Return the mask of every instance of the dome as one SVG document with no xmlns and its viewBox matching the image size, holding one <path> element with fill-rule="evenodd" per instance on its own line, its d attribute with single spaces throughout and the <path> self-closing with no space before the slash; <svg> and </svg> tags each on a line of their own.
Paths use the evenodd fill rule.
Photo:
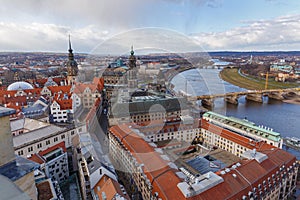
<svg viewBox="0 0 300 200">
<path fill-rule="evenodd" d="M 9 85 L 7 89 L 8 91 L 19 90 L 33 89 L 33 86 L 30 84 L 26 82 L 20 81 L 18 82 L 16 82 Z"/>
</svg>

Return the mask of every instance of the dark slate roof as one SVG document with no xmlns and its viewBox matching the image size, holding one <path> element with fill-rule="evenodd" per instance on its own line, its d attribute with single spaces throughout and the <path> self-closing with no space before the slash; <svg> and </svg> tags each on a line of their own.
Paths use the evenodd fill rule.
<svg viewBox="0 0 300 200">
<path fill-rule="evenodd" d="M 152 112 L 170 112 L 187 109 L 188 107 L 186 100 L 183 98 L 160 98 L 158 99 L 132 102 L 120 103 L 118 102 L 112 105 L 111 115 L 114 117 L 125 117 L 131 115 L 142 114 Z M 165 110 L 161 110 L 161 106 L 153 106 L 157 104 L 163 106 Z"/>
<path fill-rule="evenodd" d="M 21 178 L 27 174 L 39 168 L 39 164 L 36 163 L 27 159 L 18 156 L 17 155 L 16 160 L 10 162 L 0 167 L 0 174 L 7 177 L 8 178 L 13 182 Z"/>
<path fill-rule="evenodd" d="M 197 157 L 193 159 L 188 161 L 187 163 L 191 166 L 198 171 L 199 171 L 200 174 L 204 174 L 210 171 L 215 172 L 219 171 L 221 169 L 225 168 L 226 166 L 224 163 L 211 157 L 209 158 L 208 156 L 207 158 L 205 157 L 197 156 Z"/>
<path fill-rule="evenodd" d="M 0 105 L 0 117 L 7 116 L 15 113 L 16 111 L 14 109 L 2 107 Z"/>
<path fill-rule="evenodd" d="M 44 110 L 45 108 L 46 107 L 40 104 L 35 104 L 35 105 L 28 107 L 26 107 L 22 108 L 22 112 L 26 114 L 35 113 L 43 112 L 43 108 Z"/>
</svg>

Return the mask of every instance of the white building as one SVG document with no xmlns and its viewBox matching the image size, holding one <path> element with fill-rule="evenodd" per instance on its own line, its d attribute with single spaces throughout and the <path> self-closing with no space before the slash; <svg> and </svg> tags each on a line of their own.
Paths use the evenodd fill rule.
<svg viewBox="0 0 300 200">
<path fill-rule="evenodd" d="M 40 164 L 41 168 L 45 173 L 47 177 L 53 179 L 51 180 L 56 181 L 59 183 L 67 179 L 69 175 L 68 159 L 64 141 L 60 143 L 58 144 L 53 146 L 30 157 L 29 159 L 36 162 Z"/>
<path fill-rule="evenodd" d="M 68 123 L 72 123 L 74 119 L 73 118 L 73 114 L 74 114 L 72 106 L 72 99 L 66 98 L 62 99 L 58 99 L 54 100 L 52 104 L 50 106 L 50 113 L 49 118 L 50 122 Z"/>
<path fill-rule="evenodd" d="M 78 134 L 86 131 L 86 126 L 83 124 L 76 127 L 72 125 L 69 126 L 71 127 L 63 128 L 52 124 L 40 122 L 36 120 L 32 120 L 32 122 L 43 124 L 35 129 L 32 129 L 28 131 L 13 137 L 13 141 L 15 153 L 20 156 L 26 158 L 30 157 L 31 155 L 47 149 L 63 141 L 65 142 L 66 148 L 72 147 L 72 139 Z M 13 129 L 17 130 L 22 129 L 14 127 Z"/>
<path fill-rule="evenodd" d="M 203 114 L 203 119 L 204 119 L 211 123 L 223 128 L 230 130 L 239 134 L 245 136 L 249 137 L 256 141 L 263 141 L 273 146 L 277 147 L 282 148 L 283 142 L 282 137 L 281 139 L 280 133 L 276 132 L 271 128 L 262 126 L 262 125 L 258 126 L 251 122 L 245 119 L 236 119 L 238 118 L 224 116 L 213 112 L 205 112 L 207 113 Z"/>
</svg>

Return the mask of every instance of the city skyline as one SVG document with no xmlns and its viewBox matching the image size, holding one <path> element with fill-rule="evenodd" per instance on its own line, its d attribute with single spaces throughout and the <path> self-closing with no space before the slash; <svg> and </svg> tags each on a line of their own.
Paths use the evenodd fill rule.
<svg viewBox="0 0 300 200">
<path fill-rule="evenodd" d="M 159 0 L 139 1 L 135 0 L 125 1 L 118 0 L 110 1 L 68 1 L 61 2 L 55 1 L 41 1 L 31 0 L 26 2 L 16 0 L 7 2 L 1 1 L 0 42 L 0 51 L 33 51 L 56 52 L 65 52 L 68 34 L 72 35 L 72 40 L 76 41 L 73 46 L 76 52 L 89 53 L 100 44 L 122 34 L 151 27 L 160 30 L 177 33 L 193 41 L 205 51 L 265 51 L 280 50 L 291 51 L 300 49 L 300 2 L 293 0 L 289 1 L 273 0 L 238 1 L 234 0 L 223 1 L 219 0 L 202 0 L 198 1 L 176 0 Z"/>
</svg>

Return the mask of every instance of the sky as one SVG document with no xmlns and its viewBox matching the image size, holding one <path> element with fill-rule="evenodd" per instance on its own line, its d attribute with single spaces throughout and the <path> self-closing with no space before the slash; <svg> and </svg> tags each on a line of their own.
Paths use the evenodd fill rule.
<svg viewBox="0 0 300 200">
<path fill-rule="evenodd" d="M 300 0 L 253 0 L 249 1 L 235 0 L 25 0 L 0 0 L 0 51 L 23 51 L 66 52 L 68 48 L 68 35 L 71 34 L 73 52 L 89 53 L 100 47 L 102 54 L 106 48 L 109 53 L 119 47 L 123 51 L 130 50 L 130 43 L 139 49 L 147 48 L 160 49 L 167 51 L 259 51 L 300 50 Z"/>
</svg>

